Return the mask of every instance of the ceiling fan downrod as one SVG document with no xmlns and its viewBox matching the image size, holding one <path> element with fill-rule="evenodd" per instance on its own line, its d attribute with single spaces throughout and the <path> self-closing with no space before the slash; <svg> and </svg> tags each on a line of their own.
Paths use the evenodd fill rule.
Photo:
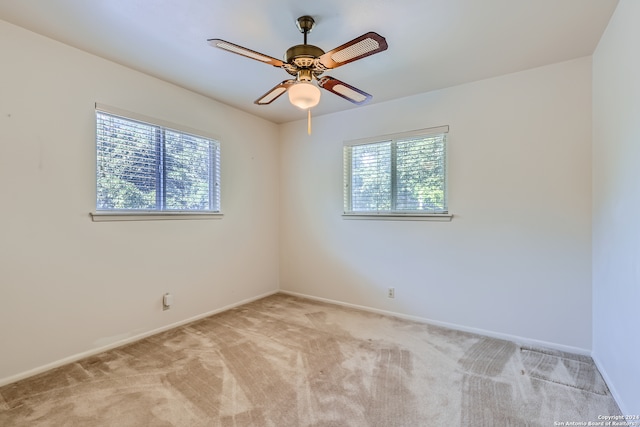
<svg viewBox="0 0 640 427">
<path fill-rule="evenodd" d="M 303 33 L 304 40 L 304 44 L 307 45 L 307 34 L 311 32 L 315 25 L 315 21 L 311 16 L 305 15 L 306 16 L 299 17 L 296 22 L 296 25 L 299 31 Z"/>
</svg>

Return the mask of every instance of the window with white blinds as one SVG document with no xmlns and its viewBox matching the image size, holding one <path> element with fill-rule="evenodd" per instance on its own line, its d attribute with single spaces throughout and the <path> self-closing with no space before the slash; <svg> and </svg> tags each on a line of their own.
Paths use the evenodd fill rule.
<svg viewBox="0 0 640 427">
<path fill-rule="evenodd" d="M 446 151 L 446 138 L 448 131 L 448 126 L 441 127 L 382 137 L 371 140 L 349 142 L 344 145 L 344 210 L 346 214 L 447 214 Z"/>
<path fill-rule="evenodd" d="M 96 109 L 97 184 L 96 211 L 155 212 L 220 212 L 220 143 L 213 139 L 159 125 L 122 116 Z"/>
</svg>

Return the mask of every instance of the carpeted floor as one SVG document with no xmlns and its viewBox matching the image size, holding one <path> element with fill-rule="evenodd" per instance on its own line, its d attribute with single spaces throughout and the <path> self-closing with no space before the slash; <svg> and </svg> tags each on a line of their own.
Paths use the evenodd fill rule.
<svg viewBox="0 0 640 427">
<path fill-rule="evenodd" d="M 621 414 L 591 358 L 549 350 L 525 347 L 509 342 L 280 294 L 275 295 L 105 353 L 0 388 L 0 426 L 348 426 L 553 426 L 555 422 L 596 422 L 599 415 Z"/>
</svg>

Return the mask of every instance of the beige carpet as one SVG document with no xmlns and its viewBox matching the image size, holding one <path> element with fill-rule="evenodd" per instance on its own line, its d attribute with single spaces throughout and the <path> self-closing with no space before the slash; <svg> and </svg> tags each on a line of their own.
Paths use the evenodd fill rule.
<svg viewBox="0 0 640 427">
<path fill-rule="evenodd" d="M 0 388 L 0 426 L 412 426 L 553 426 L 555 421 L 597 421 L 599 415 L 612 415 L 620 413 L 591 358 L 542 349 L 524 348 L 509 342 L 284 295 L 275 295 L 55 370 Z"/>
</svg>

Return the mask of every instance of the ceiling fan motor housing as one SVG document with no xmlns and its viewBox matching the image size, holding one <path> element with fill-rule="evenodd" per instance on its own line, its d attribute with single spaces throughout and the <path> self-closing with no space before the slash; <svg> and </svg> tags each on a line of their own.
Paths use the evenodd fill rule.
<svg viewBox="0 0 640 427">
<path fill-rule="evenodd" d="M 325 53 L 323 50 L 315 46 L 307 44 L 300 45 L 295 45 L 287 50 L 285 56 L 285 63 L 294 64 L 301 68 L 308 68 L 313 67 L 316 59 Z"/>
</svg>

